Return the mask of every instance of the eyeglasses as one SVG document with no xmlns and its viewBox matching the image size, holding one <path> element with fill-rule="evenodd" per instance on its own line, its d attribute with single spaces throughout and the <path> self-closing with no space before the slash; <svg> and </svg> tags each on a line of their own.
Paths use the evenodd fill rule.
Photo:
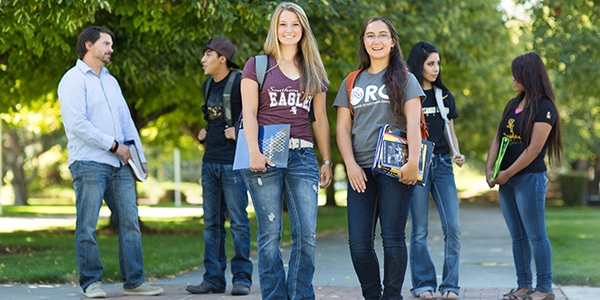
<svg viewBox="0 0 600 300">
<path fill-rule="evenodd" d="M 365 35 L 365 39 L 368 41 L 372 42 L 376 40 L 377 39 L 381 41 L 390 39 L 391 37 L 389 33 L 381 33 L 377 35 L 370 33 Z"/>
</svg>

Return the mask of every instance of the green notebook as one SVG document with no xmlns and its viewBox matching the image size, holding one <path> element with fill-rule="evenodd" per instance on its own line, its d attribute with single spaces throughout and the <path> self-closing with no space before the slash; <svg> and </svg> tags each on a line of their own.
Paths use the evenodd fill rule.
<svg viewBox="0 0 600 300">
<path fill-rule="evenodd" d="M 500 169 L 501 162 L 507 149 L 510 142 L 510 140 L 508 137 L 504 137 L 501 139 L 501 143 L 498 154 L 495 164 L 493 175 L 493 179 L 495 179 Z"/>
</svg>

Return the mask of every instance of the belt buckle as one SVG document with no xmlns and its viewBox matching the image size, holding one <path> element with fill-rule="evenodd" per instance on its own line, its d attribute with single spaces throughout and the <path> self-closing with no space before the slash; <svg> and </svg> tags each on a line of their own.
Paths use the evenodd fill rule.
<svg viewBox="0 0 600 300">
<path fill-rule="evenodd" d="M 290 138 L 289 143 L 289 149 L 293 149 L 292 150 L 300 147 L 301 140 L 296 138 Z"/>
</svg>

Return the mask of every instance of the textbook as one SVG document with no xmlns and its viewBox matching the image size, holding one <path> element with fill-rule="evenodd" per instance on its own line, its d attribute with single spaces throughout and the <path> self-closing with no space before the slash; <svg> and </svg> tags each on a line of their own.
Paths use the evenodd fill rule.
<svg viewBox="0 0 600 300">
<path fill-rule="evenodd" d="M 275 168 L 287 168 L 289 150 L 290 130 L 290 124 L 274 124 L 270 125 L 259 126 L 258 131 L 258 142 L 259 148 L 262 154 L 275 164 Z M 244 129 L 240 128 L 237 139 L 236 148 L 233 166 L 233 170 L 246 169 L 250 169 L 250 161 L 247 141 L 246 140 Z"/>
<path fill-rule="evenodd" d="M 380 130 L 379 136 L 373 163 L 372 170 L 379 173 L 396 178 L 398 178 L 399 169 L 408 161 L 409 154 L 408 151 L 408 144 L 406 138 L 401 137 L 400 130 L 386 123 Z M 424 186 L 426 181 L 432 160 L 434 145 L 431 141 L 421 140 L 421 146 L 417 184 Z"/>
<path fill-rule="evenodd" d="M 129 140 L 124 142 L 124 144 L 128 146 L 130 151 L 131 157 L 132 158 L 128 160 L 128 163 L 132 170 L 135 176 L 137 181 L 144 182 L 148 179 L 147 178 L 148 174 L 143 170 L 142 165 L 134 140 Z"/>
</svg>

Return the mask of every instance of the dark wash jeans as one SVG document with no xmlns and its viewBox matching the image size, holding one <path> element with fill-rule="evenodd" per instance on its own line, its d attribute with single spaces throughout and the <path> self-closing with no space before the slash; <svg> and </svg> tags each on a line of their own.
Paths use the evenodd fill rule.
<svg viewBox="0 0 600 300">
<path fill-rule="evenodd" d="M 397 179 L 385 175 L 373 174 L 369 168 L 363 169 L 367 175 L 367 187 L 364 193 L 354 192 L 348 183 L 347 207 L 349 240 L 351 256 L 355 271 L 361 284 L 362 292 L 365 299 L 402 299 L 401 293 L 407 266 L 407 251 L 405 231 L 409 210 L 409 205 L 414 187 L 400 183 Z M 380 276 L 380 265 L 374 247 L 376 226 L 379 220 L 384 253 L 384 260 L 383 265 L 384 269 L 383 288 Z"/>
<path fill-rule="evenodd" d="M 205 246 L 204 259 L 205 272 L 203 280 L 218 289 L 226 289 L 225 273 L 227 264 L 226 249 L 226 230 L 225 225 L 227 212 L 229 212 L 230 220 L 230 229 L 234 244 L 235 254 L 230 263 L 231 271 L 233 276 L 232 283 L 250 287 L 252 283 L 252 273 L 253 265 L 249 258 L 250 254 L 250 228 L 247 210 L 248 202 L 247 190 L 240 171 L 233 169 L 233 164 L 227 164 L 203 162 L 202 169 L 203 205 L 205 226 L 204 231 L 204 242 Z"/>
</svg>

